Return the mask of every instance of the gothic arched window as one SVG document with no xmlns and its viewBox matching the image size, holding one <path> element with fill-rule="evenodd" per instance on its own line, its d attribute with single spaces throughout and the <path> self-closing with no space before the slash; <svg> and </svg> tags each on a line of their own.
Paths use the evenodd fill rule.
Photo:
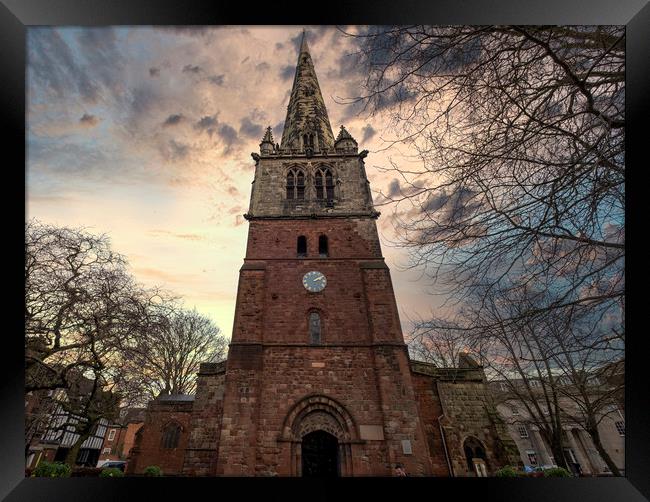
<svg viewBox="0 0 650 502">
<path fill-rule="evenodd" d="M 320 235 L 319 238 L 319 253 L 320 257 L 327 257 L 329 253 L 328 252 L 328 239 L 326 235 Z"/>
<path fill-rule="evenodd" d="M 333 177 L 330 169 L 324 168 L 326 169 L 320 169 L 316 171 L 315 177 L 316 199 L 325 199 L 329 201 L 334 200 L 334 186 Z"/>
<path fill-rule="evenodd" d="M 304 199 L 304 195 L 305 183 L 304 174 L 303 172 L 299 170 L 296 177 L 297 178 L 296 189 L 296 198 L 301 200 Z"/>
<path fill-rule="evenodd" d="M 309 315 L 309 326 L 310 344 L 315 345 L 319 345 L 321 342 L 321 324 L 320 315 L 316 312 L 311 312 Z"/>
<path fill-rule="evenodd" d="M 295 177 L 292 171 L 287 174 L 287 196 L 286 194 L 287 199 L 294 199 L 295 191 Z"/>
<path fill-rule="evenodd" d="M 297 253 L 298 257 L 306 257 L 307 255 L 307 240 L 305 236 L 299 236 L 297 242 Z"/>
<path fill-rule="evenodd" d="M 162 437 L 162 448 L 167 449 L 172 449 L 178 446 L 181 430 L 181 426 L 175 423 L 171 423 L 165 427 Z"/>
<path fill-rule="evenodd" d="M 287 176 L 286 193 L 286 197 L 288 200 L 297 199 L 304 199 L 305 176 L 302 170 L 296 169 L 288 172 Z"/>
</svg>

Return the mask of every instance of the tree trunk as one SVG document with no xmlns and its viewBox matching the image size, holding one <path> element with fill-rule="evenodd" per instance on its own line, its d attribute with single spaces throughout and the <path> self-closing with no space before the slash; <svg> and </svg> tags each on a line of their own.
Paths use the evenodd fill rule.
<svg viewBox="0 0 650 502">
<path fill-rule="evenodd" d="M 598 452 L 612 473 L 616 476 L 621 476 L 621 472 L 617 466 L 613 461 L 608 453 L 604 448 L 601 442 L 599 433 L 596 427 L 596 429 L 587 430 Z"/>
<path fill-rule="evenodd" d="M 559 467 L 566 469 L 570 472 L 572 472 L 572 470 L 568 465 L 564 455 L 562 440 L 561 436 L 553 432 L 550 433 L 550 439 L 548 436 L 547 438 L 555 464 Z"/>
<path fill-rule="evenodd" d="M 72 446 L 66 455 L 65 461 L 64 462 L 72 468 L 74 468 L 76 464 L 76 460 L 80 450 L 83 443 L 90 435 L 90 430 L 85 430 L 87 431 L 82 432 L 76 442 Z"/>
</svg>

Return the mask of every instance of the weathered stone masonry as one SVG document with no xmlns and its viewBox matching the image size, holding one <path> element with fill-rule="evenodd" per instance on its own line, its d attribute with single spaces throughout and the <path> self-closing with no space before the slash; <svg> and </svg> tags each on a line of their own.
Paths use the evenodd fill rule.
<svg viewBox="0 0 650 502">
<path fill-rule="evenodd" d="M 169 469 L 191 476 L 296 476 L 312 474 L 351 476 L 391 476 L 397 463 L 402 463 L 411 475 L 471 475 L 462 443 L 470 435 L 484 446 L 490 471 L 507 461 L 499 426 L 492 421 L 481 368 L 448 370 L 410 361 L 403 336 L 389 270 L 383 258 L 375 221 L 379 215 L 374 209 L 364 163 L 368 151 L 359 151 L 355 139 L 342 127 L 335 140 L 307 45 L 303 37 L 281 145 L 275 144 L 269 127 L 260 145 L 260 153 L 252 153 L 256 164 L 248 214 L 249 229 L 246 253 L 240 272 L 232 337 L 227 362 L 202 364 L 194 403 L 182 405 L 185 449 L 180 464 L 175 453 L 169 458 Z M 155 446 L 161 439 L 155 428 L 171 413 L 180 413 L 169 400 L 151 407 L 133 463 L 134 473 L 150 462 L 159 464 L 168 452 Z M 327 285 L 319 291 L 306 289 L 302 277 L 314 271 Z M 317 446 L 325 441 L 335 445 L 334 449 Z M 318 320 L 316 329 L 310 323 L 314 315 Z M 311 329 L 319 330 L 314 343 Z"/>
</svg>

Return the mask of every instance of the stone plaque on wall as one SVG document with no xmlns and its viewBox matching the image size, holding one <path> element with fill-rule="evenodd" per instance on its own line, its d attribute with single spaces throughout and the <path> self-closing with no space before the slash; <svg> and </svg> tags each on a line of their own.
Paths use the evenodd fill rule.
<svg viewBox="0 0 650 502">
<path fill-rule="evenodd" d="M 380 425 L 360 425 L 359 428 L 360 435 L 360 439 L 365 440 L 384 440 L 383 427 Z"/>
<path fill-rule="evenodd" d="M 402 445 L 402 449 L 404 454 L 408 454 L 408 455 L 412 454 L 412 449 L 410 440 L 403 440 L 401 441 Z"/>
</svg>

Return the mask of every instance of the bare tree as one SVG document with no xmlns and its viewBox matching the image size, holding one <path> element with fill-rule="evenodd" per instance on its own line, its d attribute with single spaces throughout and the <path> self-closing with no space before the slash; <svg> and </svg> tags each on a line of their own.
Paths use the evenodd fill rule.
<svg viewBox="0 0 650 502">
<path fill-rule="evenodd" d="M 352 100 L 369 112 L 384 112 L 390 115 L 396 136 L 389 144 L 407 145 L 421 161 L 419 167 L 406 169 L 394 164 L 384 169 L 396 174 L 390 192 L 377 196 L 377 204 L 394 204 L 398 244 L 409 248 L 413 266 L 423 266 L 450 298 L 461 301 L 478 292 L 507 287 L 511 275 L 525 276 L 528 281 L 550 283 L 557 293 L 552 304 L 535 304 L 535 312 L 576 303 L 594 305 L 619 301 L 624 295 L 624 98 L 625 28 L 616 26 L 449 26 L 373 27 L 355 36 L 359 46 L 359 66 L 367 75 L 364 95 Z"/>
<path fill-rule="evenodd" d="M 68 387 L 67 373 L 96 369 L 100 356 L 111 353 L 121 339 L 131 336 L 141 329 L 140 319 L 144 308 L 142 291 L 136 286 L 127 271 L 124 258 L 111 250 L 107 236 L 95 236 L 84 231 L 50 226 L 31 221 L 26 227 L 25 300 L 25 341 L 26 391 Z"/>
<path fill-rule="evenodd" d="M 161 394 L 192 394 L 196 388 L 196 376 L 201 362 L 222 360 L 227 352 L 227 339 L 221 334 L 221 330 L 207 317 L 202 315 L 195 310 L 186 310 L 175 304 L 167 303 L 155 307 L 149 329 L 136 339 L 133 344 L 125 350 L 125 363 L 128 373 L 138 380 L 141 384 L 147 399 L 152 399 Z"/>
<path fill-rule="evenodd" d="M 514 422 L 533 423 L 551 448 L 555 463 L 566 468 L 563 425 L 574 424 L 588 432 L 602 458 L 615 475 L 620 475 L 620 471 L 603 447 L 597 425 L 612 412 L 612 406 L 622 396 L 624 381 L 613 377 L 612 370 L 620 377 L 624 355 L 624 336 L 619 325 L 623 313 L 609 311 L 594 316 L 594 310 L 583 305 L 575 305 L 531 315 L 537 305 L 553 303 L 553 292 L 543 288 L 534 289 L 526 282 L 503 289 L 477 293 L 475 303 L 469 302 L 458 311 L 454 321 L 433 318 L 418 322 L 414 327 L 412 344 L 415 354 L 448 364 L 447 357 L 459 351 L 471 352 L 484 367 L 489 380 L 500 382 L 502 392 L 497 393 L 496 398 L 508 403 L 517 402 L 526 410 L 525 417 L 517 417 Z"/>
<path fill-rule="evenodd" d="M 26 392 L 59 388 L 57 403 L 67 418 L 59 427 L 77 435 L 66 461 L 72 465 L 82 444 L 96 429 L 102 419 L 115 419 L 118 407 L 145 403 L 157 391 L 180 393 L 193 391 L 199 362 L 225 355 L 226 342 L 212 322 L 197 312 L 181 310 L 177 300 L 168 292 L 140 287 L 128 272 L 126 259 L 111 249 L 109 239 L 104 235 L 96 236 L 82 229 L 59 228 L 33 221 L 26 224 L 25 298 L 25 348 Z"/>
</svg>

